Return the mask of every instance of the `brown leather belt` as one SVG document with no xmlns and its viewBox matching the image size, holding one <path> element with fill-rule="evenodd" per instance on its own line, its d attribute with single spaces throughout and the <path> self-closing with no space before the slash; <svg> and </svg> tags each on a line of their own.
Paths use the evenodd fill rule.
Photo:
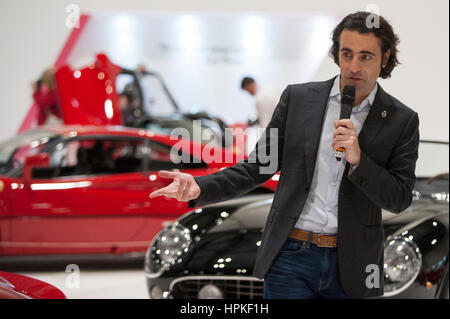
<svg viewBox="0 0 450 319">
<path fill-rule="evenodd" d="M 314 233 L 312 233 L 311 240 L 311 242 L 319 247 L 328 247 L 332 248 L 337 246 L 337 235 L 325 235 Z M 291 231 L 289 237 L 306 242 L 307 242 L 310 234 L 310 232 L 295 228 Z"/>
</svg>

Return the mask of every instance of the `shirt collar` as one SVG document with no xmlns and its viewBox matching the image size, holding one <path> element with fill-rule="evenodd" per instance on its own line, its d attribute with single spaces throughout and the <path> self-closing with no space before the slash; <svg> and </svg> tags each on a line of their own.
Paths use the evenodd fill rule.
<svg viewBox="0 0 450 319">
<path fill-rule="evenodd" d="M 378 83 L 375 83 L 375 85 L 370 94 L 363 100 L 361 104 L 352 108 L 352 113 L 356 113 L 364 110 L 371 107 L 373 104 L 377 91 L 378 87 Z M 338 100 L 339 104 L 341 100 L 340 85 L 340 76 L 338 75 L 335 79 L 332 88 L 330 92 L 330 98 L 334 98 Z"/>
</svg>

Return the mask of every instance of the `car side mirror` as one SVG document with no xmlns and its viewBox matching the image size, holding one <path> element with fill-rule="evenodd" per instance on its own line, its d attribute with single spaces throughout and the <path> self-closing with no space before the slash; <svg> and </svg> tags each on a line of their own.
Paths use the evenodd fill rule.
<svg viewBox="0 0 450 319">
<path fill-rule="evenodd" d="M 23 169 L 23 179 L 25 184 L 30 184 L 32 179 L 32 170 L 37 167 L 49 167 L 50 165 L 50 157 L 48 153 L 38 153 L 40 154 L 31 155 L 26 157 Z"/>
</svg>

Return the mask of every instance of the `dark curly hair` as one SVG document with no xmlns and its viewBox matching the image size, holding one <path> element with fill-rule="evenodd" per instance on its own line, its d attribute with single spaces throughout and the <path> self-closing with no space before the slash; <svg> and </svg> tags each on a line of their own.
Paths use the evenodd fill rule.
<svg viewBox="0 0 450 319">
<path fill-rule="evenodd" d="M 391 77 L 391 72 L 399 63 L 397 56 L 398 51 L 397 46 L 400 42 L 398 37 L 394 32 L 392 26 L 382 17 L 370 12 L 356 12 L 345 17 L 334 29 L 332 35 L 332 40 L 333 44 L 330 50 L 329 55 L 333 58 L 335 63 L 339 66 L 339 60 L 340 38 L 341 32 L 345 29 L 358 32 L 363 34 L 372 32 L 380 41 L 381 45 L 382 55 L 388 50 L 390 50 L 390 55 L 385 67 L 381 67 L 380 77 L 384 79 Z M 371 21 L 370 18 L 374 18 L 374 21 L 379 21 L 379 25 L 371 27 L 367 21 Z"/>
</svg>

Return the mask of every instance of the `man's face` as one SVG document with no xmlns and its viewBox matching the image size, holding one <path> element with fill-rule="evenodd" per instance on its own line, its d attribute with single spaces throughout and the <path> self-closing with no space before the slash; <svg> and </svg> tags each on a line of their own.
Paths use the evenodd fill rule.
<svg viewBox="0 0 450 319">
<path fill-rule="evenodd" d="M 244 90 L 248 92 L 250 95 L 255 96 L 257 91 L 257 86 L 256 82 L 251 82 L 253 83 L 250 83 L 244 86 Z"/>
<path fill-rule="evenodd" d="M 345 85 L 355 85 L 357 98 L 368 95 L 374 87 L 375 83 L 381 72 L 381 66 L 387 62 L 390 52 L 389 50 L 382 56 L 380 41 L 373 33 L 362 34 L 356 31 L 344 29 L 341 33 L 340 37 L 339 62 L 341 73 L 341 91 Z"/>
</svg>

